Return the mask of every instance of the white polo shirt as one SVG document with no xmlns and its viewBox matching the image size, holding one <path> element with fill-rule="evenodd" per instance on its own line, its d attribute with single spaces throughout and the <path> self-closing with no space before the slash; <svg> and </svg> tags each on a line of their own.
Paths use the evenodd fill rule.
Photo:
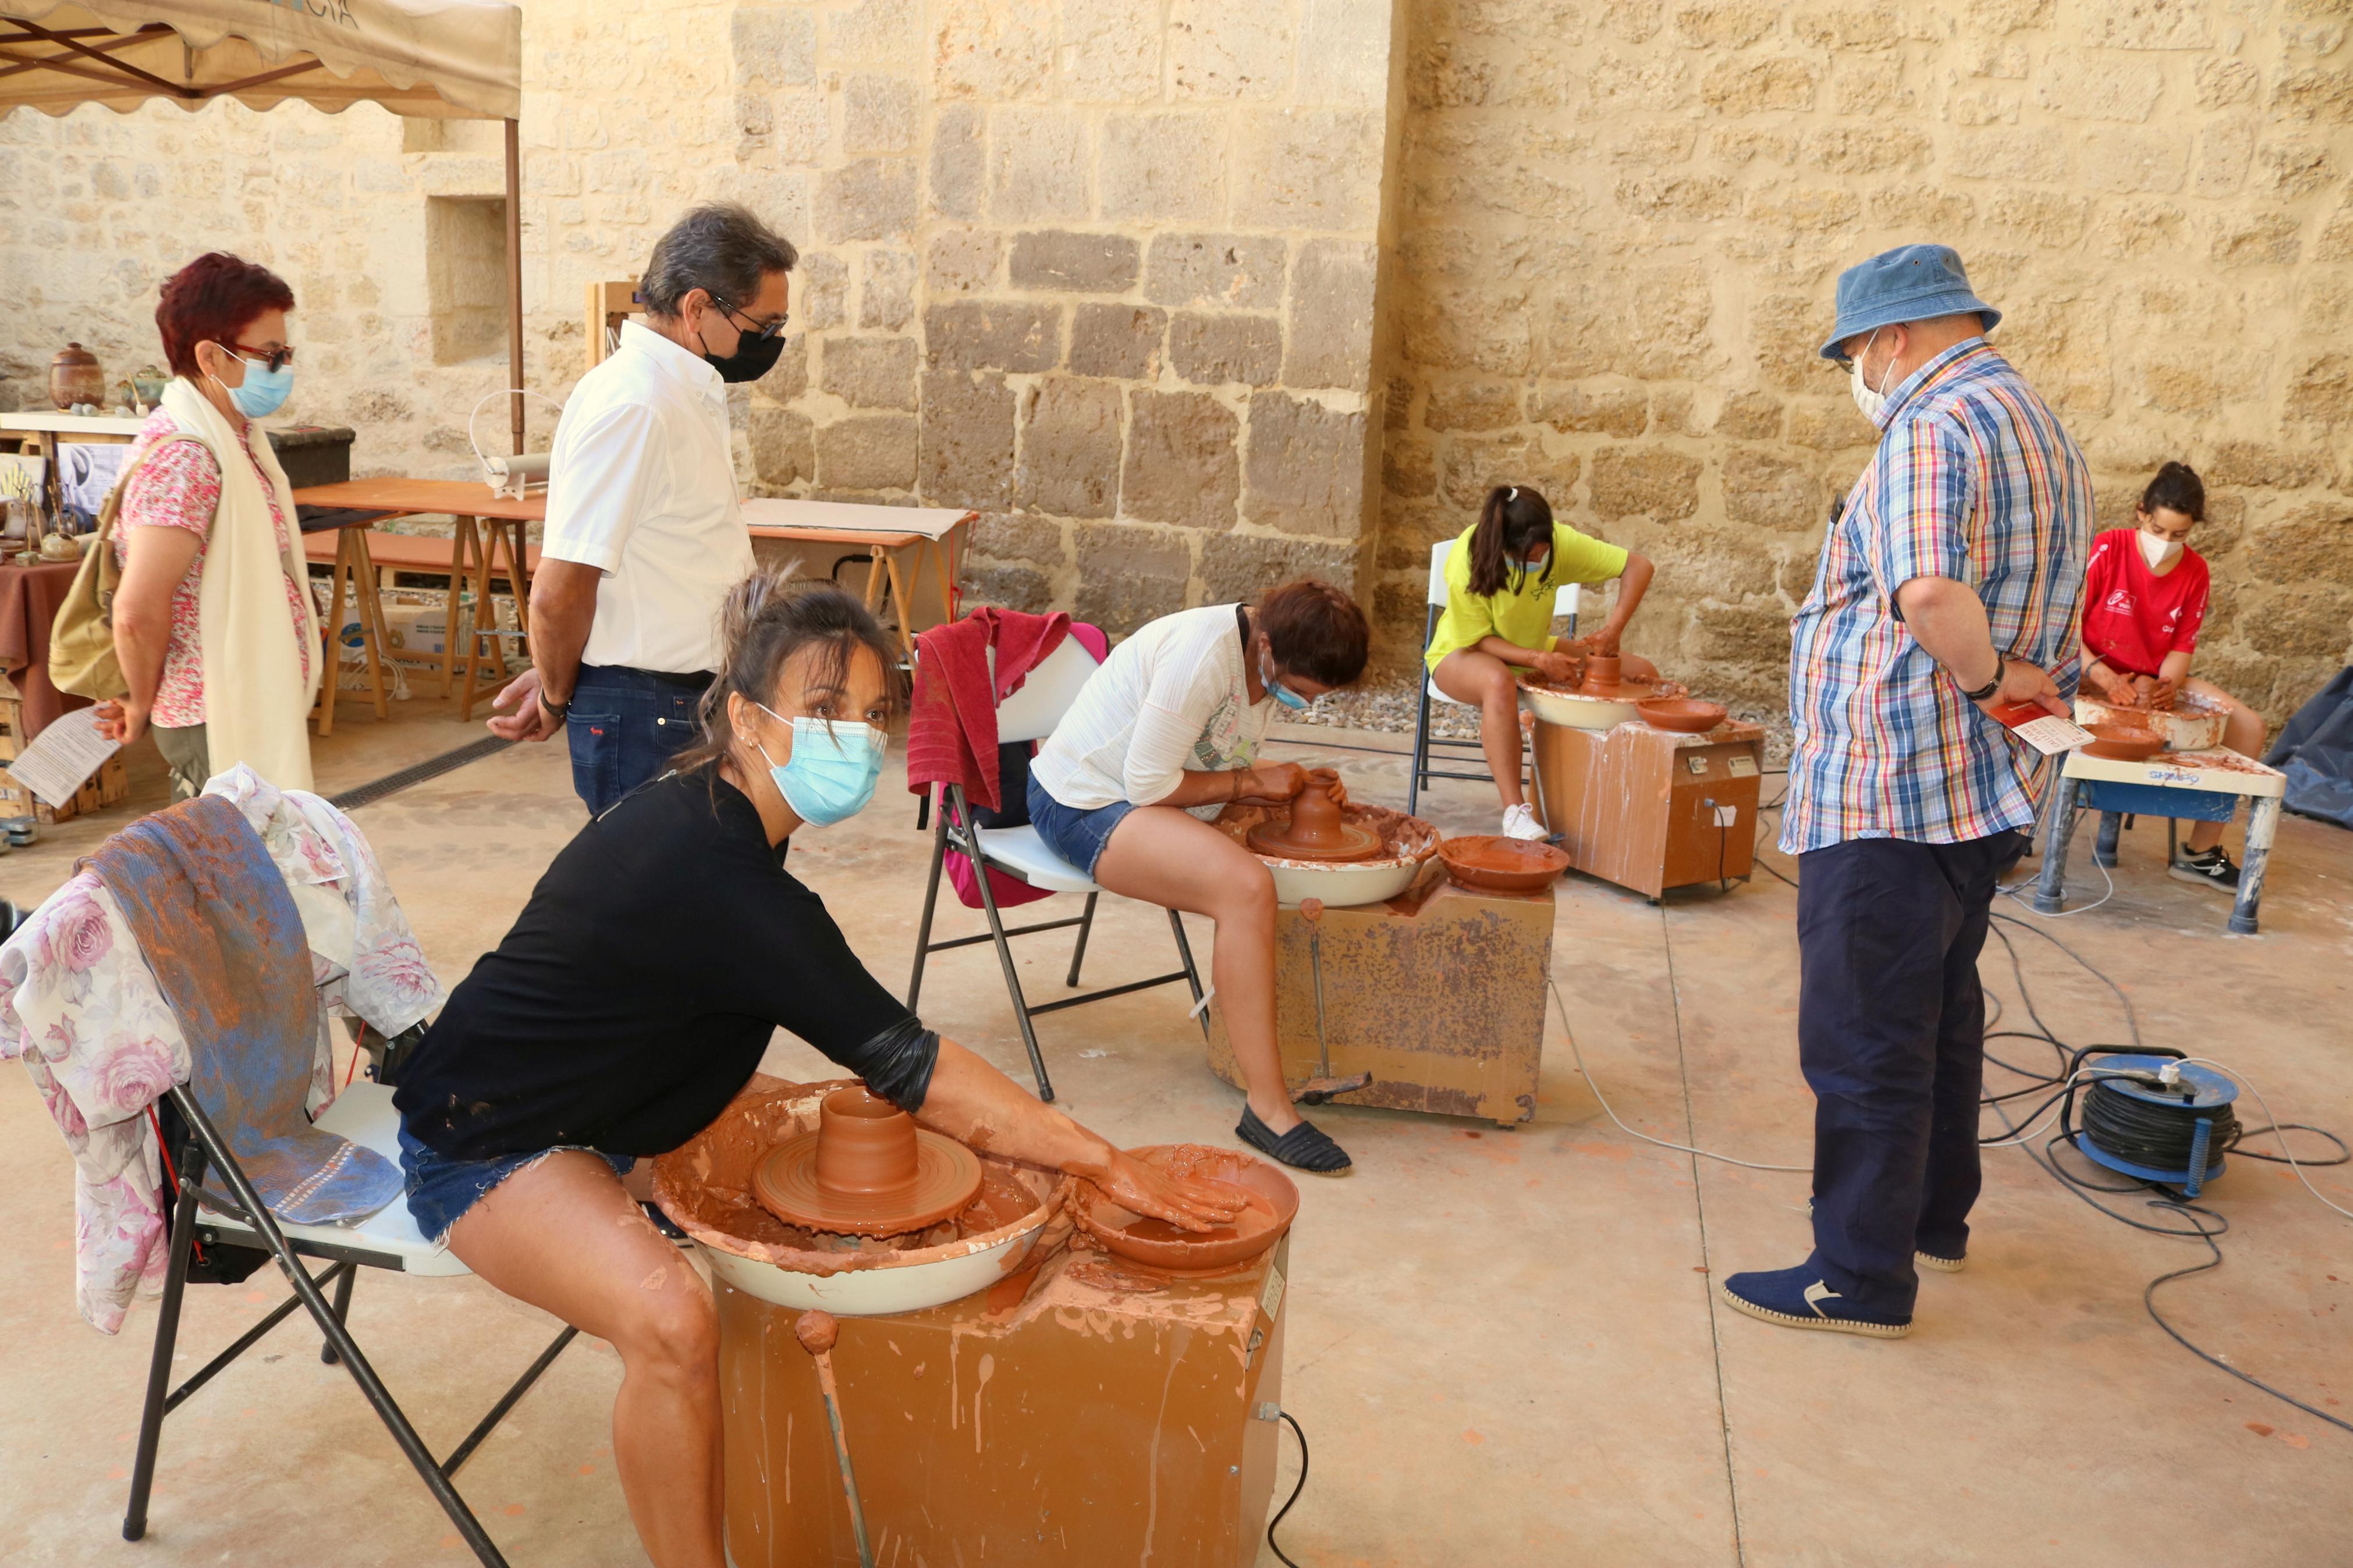
<svg viewBox="0 0 2353 1568">
<path fill-rule="evenodd" d="M 596 566 L 604 573 L 582 663 L 679 673 L 717 670 L 723 655 L 718 618 L 727 592 L 753 570 L 754 559 L 733 476 L 724 384 L 708 362 L 636 321 L 625 322 L 617 352 L 581 378 L 564 409 L 552 448 L 543 556 Z"/>
</svg>

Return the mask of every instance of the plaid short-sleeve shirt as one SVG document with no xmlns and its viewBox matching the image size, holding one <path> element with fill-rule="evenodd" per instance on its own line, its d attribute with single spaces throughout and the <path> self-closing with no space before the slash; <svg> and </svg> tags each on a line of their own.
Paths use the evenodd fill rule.
<svg viewBox="0 0 2353 1568">
<path fill-rule="evenodd" d="M 1981 338 L 1939 354 L 1896 389 L 1880 416 L 1881 444 L 1829 526 L 1810 594 L 1792 621 L 1790 708 L 1794 746 L 1780 848 L 1792 855 L 1853 838 L 1892 837 L 1933 843 L 1960 842 L 2032 824 L 2048 763 L 1970 703 L 1904 625 L 1894 596 L 1912 578 L 1940 575 L 1967 584 L 1984 602 L 1995 648 L 2052 671 L 2063 692 L 2072 692 L 2078 671 L 2075 631 L 2094 506 L 2086 461 L 2042 397 Z"/>
</svg>

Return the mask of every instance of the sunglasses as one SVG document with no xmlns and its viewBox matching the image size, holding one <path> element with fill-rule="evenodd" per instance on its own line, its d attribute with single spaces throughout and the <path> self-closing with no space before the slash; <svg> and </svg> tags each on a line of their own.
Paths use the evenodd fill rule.
<svg viewBox="0 0 2353 1568">
<path fill-rule="evenodd" d="M 228 344 L 232 351 L 241 355 L 258 357 L 263 361 L 268 371 L 273 374 L 293 362 L 296 350 L 289 345 L 271 350 L 254 348 L 239 343 Z"/>
<path fill-rule="evenodd" d="M 748 315 L 728 301 L 714 294 L 712 300 L 738 330 L 753 341 L 764 342 L 772 340 L 782 335 L 790 319 L 789 310 L 771 322 L 763 323 L 751 320 Z M 745 316 L 745 322 L 739 322 L 734 319 L 739 315 Z"/>
</svg>

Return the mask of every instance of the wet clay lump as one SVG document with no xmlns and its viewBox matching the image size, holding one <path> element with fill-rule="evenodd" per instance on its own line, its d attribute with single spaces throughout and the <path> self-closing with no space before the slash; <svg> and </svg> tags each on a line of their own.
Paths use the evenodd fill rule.
<svg viewBox="0 0 2353 1568">
<path fill-rule="evenodd" d="M 753 1187 L 761 1205 L 787 1224 L 816 1231 L 892 1237 L 915 1231 L 956 1214 L 971 1203 L 982 1185 L 980 1163 L 970 1149 L 917 1127 L 906 1113 L 859 1087 L 829 1093 L 821 1104 L 818 1129 L 786 1139 L 759 1161 Z"/>
<path fill-rule="evenodd" d="M 1313 770 L 1306 785 L 1292 804 L 1288 818 L 1281 822 L 1271 820 L 1249 830 L 1248 846 L 1258 853 L 1293 859 L 1354 860 L 1368 858 L 1383 851 L 1383 837 L 1377 829 L 1344 820 L 1342 808 L 1333 801 L 1328 791 L 1337 776 L 1329 770 Z"/>
</svg>

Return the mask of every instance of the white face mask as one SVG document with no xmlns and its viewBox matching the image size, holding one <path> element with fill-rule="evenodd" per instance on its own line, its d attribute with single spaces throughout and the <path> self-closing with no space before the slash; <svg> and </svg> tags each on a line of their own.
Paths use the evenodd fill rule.
<svg viewBox="0 0 2353 1568">
<path fill-rule="evenodd" d="M 2136 532 L 2138 546 L 2146 563 L 2151 571 L 2161 571 L 2181 556 L 2185 547 L 2181 543 L 2162 539 L 2145 531 Z"/>
<path fill-rule="evenodd" d="M 1862 367 L 1863 355 L 1867 353 L 1877 334 L 1874 329 L 1862 352 L 1855 355 L 1850 370 L 1851 394 L 1856 405 L 1865 417 L 1876 424 L 1887 400 L 1888 384 L 1894 380 L 1894 365 L 1892 362 L 1883 375 L 1882 387 L 1875 390 L 1867 384 Z"/>
</svg>

